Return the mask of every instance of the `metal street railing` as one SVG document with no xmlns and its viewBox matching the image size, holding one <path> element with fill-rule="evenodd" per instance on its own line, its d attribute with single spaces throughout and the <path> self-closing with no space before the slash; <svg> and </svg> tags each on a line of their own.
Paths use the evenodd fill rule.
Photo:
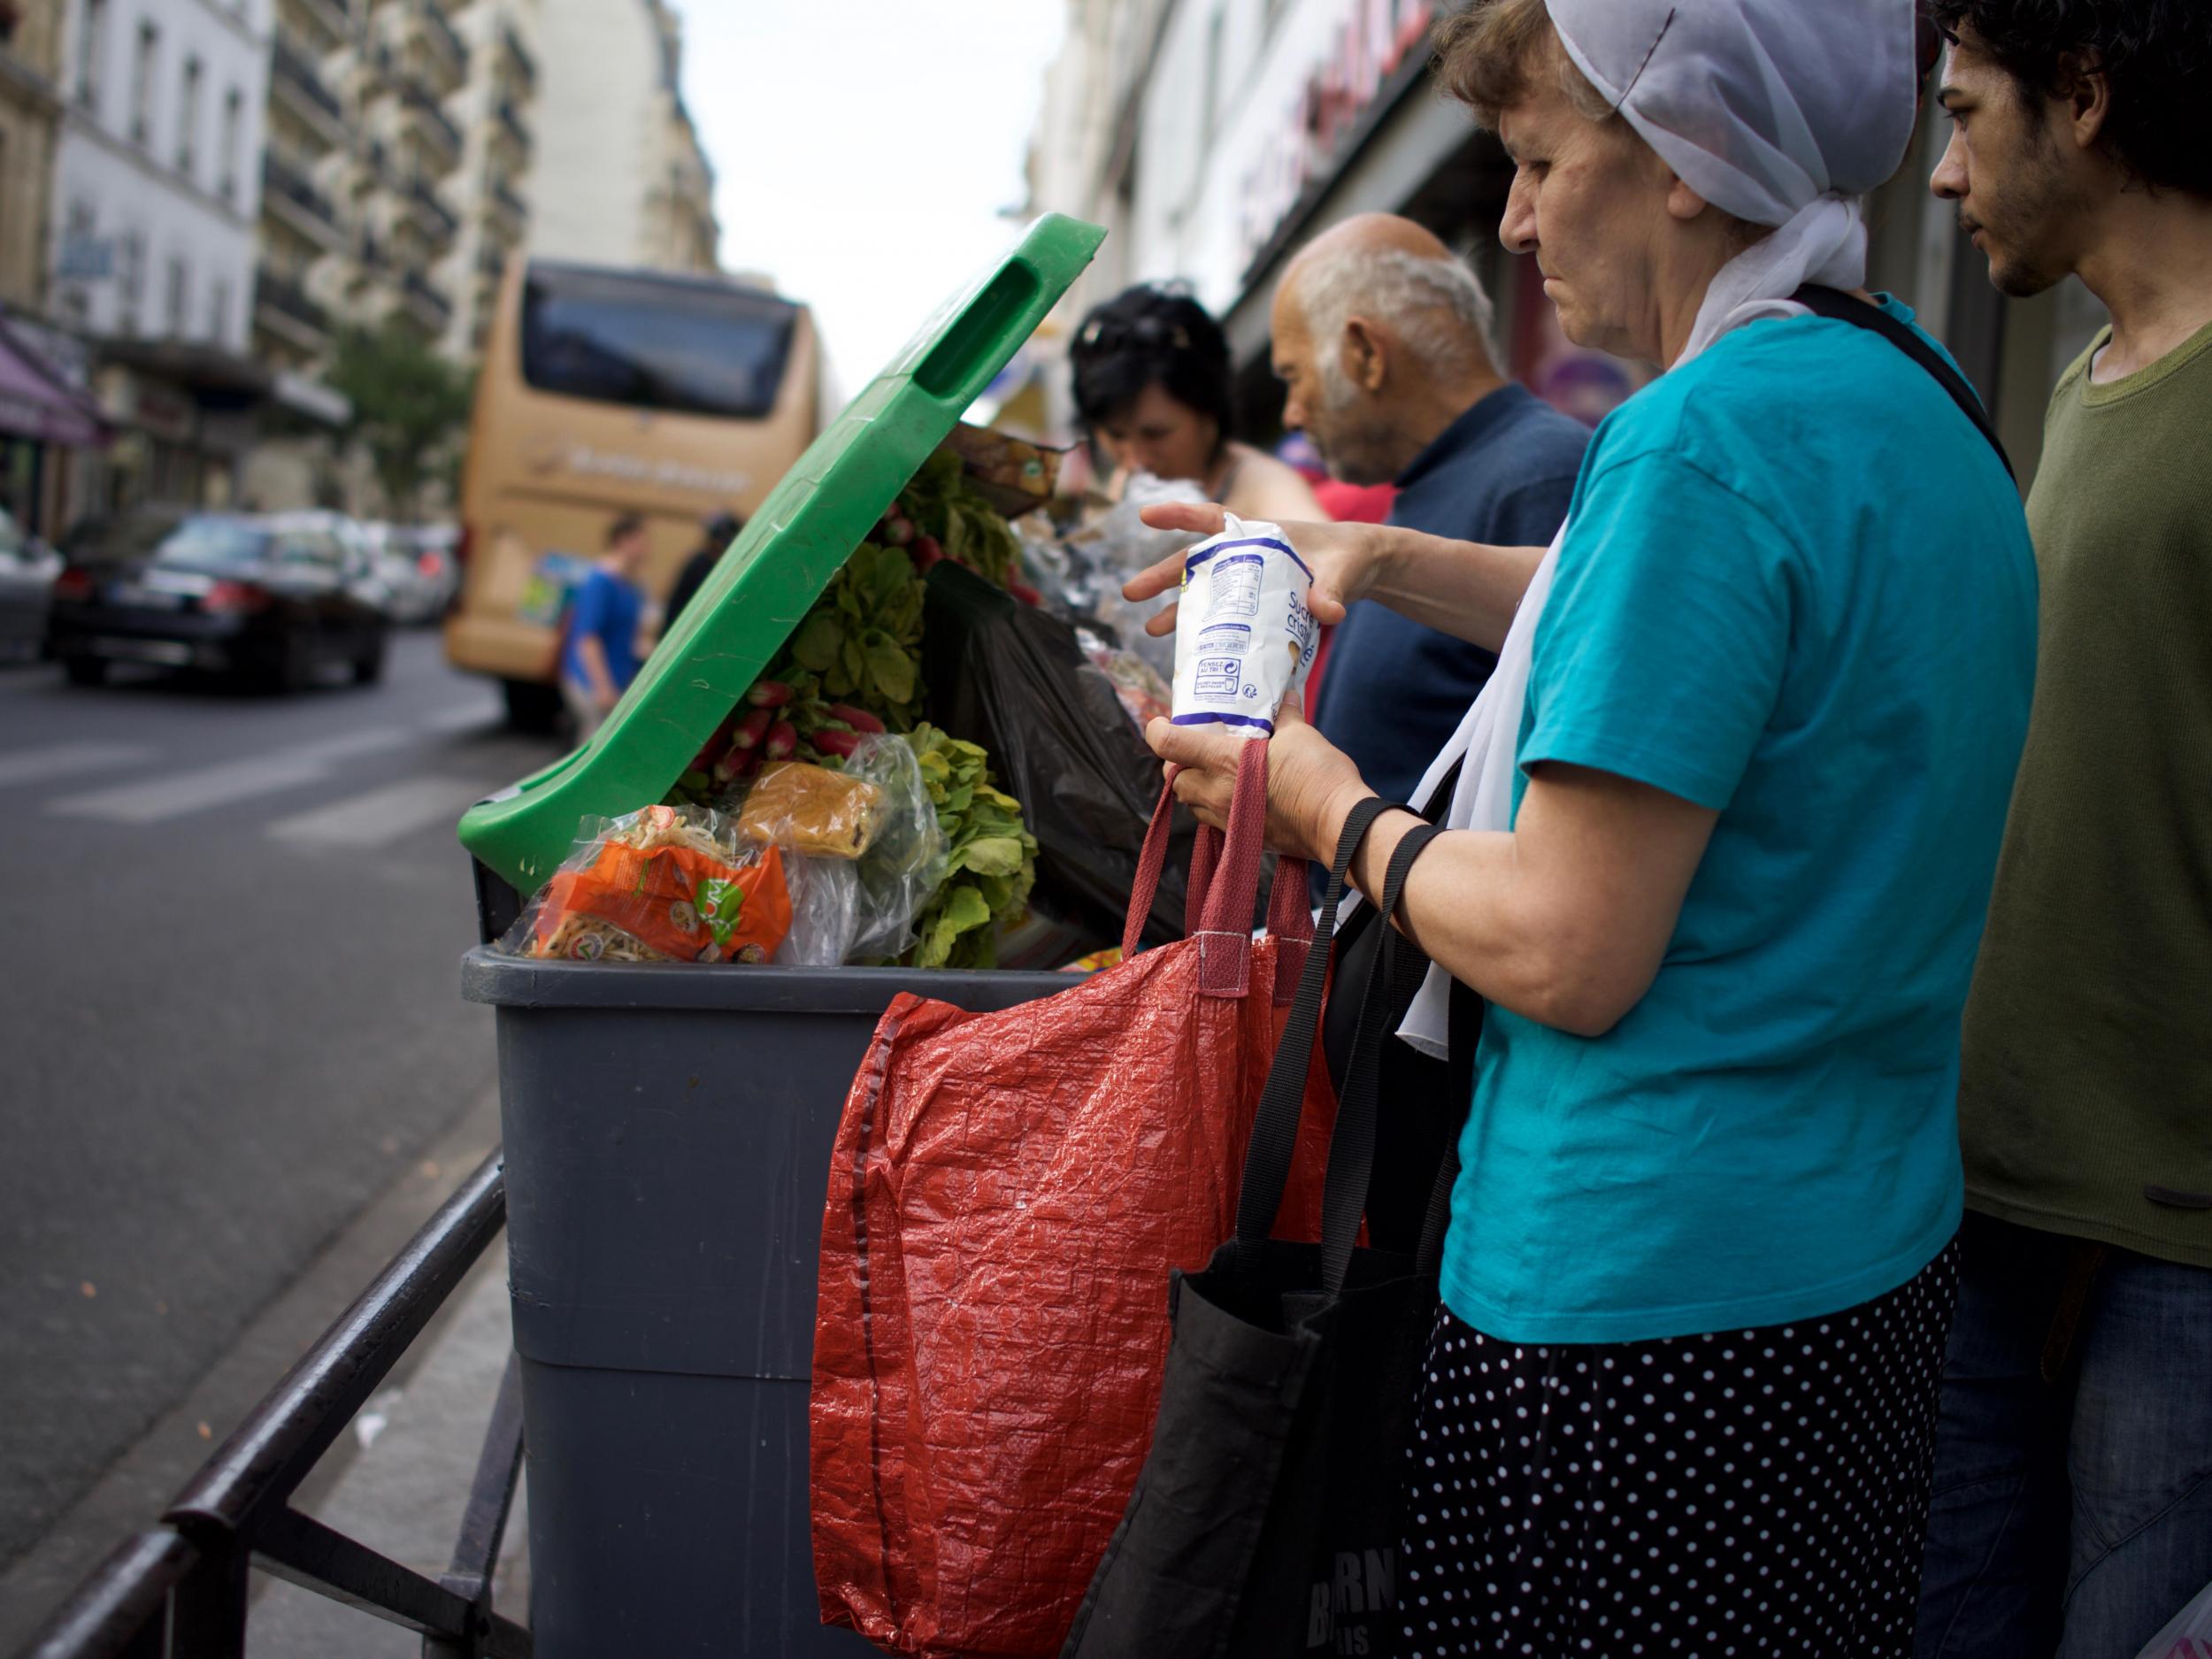
<svg viewBox="0 0 2212 1659">
<path fill-rule="evenodd" d="M 73 1595 L 22 1659 L 243 1659 L 254 1568 L 422 1634 L 425 1659 L 528 1659 L 530 1633 L 493 1609 L 492 1578 L 521 1463 L 522 1432 L 518 1371 L 511 1354 L 493 1411 L 449 1570 L 434 1581 L 292 1508 L 293 1494 L 504 1226 L 504 1190 L 499 1155 L 495 1150 L 241 1425 L 187 1486 L 157 1525 L 126 1540 Z"/>
</svg>

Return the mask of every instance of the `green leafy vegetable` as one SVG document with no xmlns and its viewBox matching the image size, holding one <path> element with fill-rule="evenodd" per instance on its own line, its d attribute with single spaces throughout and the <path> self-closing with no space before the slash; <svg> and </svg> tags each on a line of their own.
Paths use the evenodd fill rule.
<svg viewBox="0 0 2212 1659">
<path fill-rule="evenodd" d="M 1001 587 L 1019 575 L 1021 546 L 1016 534 L 965 474 L 959 454 L 949 447 L 941 447 L 919 469 L 900 496 L 899 505 L 918 533 L 937 539 L 945 557 L 967 566 Z"/>
<path fill-rule="evenodd" d="M 914 749 L 949 854 L 949 875 L 915 920 L 919 941 L 904 959 L 910 966 L 972 968 L 995 966 L 996 924 L 1020 913 L 1034 881 L 1036 842 L 1025 827 L 1019 803 L 992 785 L 987 752 L 925 723 L 905 738 Z"/>
</svg>

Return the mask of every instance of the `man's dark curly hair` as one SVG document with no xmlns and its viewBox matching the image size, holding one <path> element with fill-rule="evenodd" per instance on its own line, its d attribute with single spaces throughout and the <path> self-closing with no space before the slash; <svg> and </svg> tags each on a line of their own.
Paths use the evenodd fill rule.
<svg viewBox="0 0 2212 1659">
<path fill-rule="evenodd" d="M 1927 0 L 1927 8 L 1944 32 L 1955 37 L 1962 27 L 2031 96 L 2062 96 L 2082 65 L 2102 68 L 2110 84 L 2112 107 L 2102 141 L 2121 167 L 2149 185 L 2212 197 L 2212 4 L 2206 0 Z"/>
</svg>

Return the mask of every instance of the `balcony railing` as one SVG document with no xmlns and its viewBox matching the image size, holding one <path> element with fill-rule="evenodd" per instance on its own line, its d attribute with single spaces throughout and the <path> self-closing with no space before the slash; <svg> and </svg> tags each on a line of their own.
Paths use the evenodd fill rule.
<svg viewBox="0 0 2212 1659">
<path fill-rule="evenodd" d="M 293 9 L 296 15 L 311 19 L 314 26 L 321 30 L 333 48 L 345 44 L 352 37 L 352 19 L 349 0 L 294 0 Z"/>
<path fill-rule="evenodd" d="M 457 218 L 430 187 L 419 178 L 410 181 L 407 192 L 410 200 L 434 226 L 436 239 L 449 242 L 457 229 Z"/>
<path fill-rule="evenodd" d="M 408 302 L 415 305 L 426 321 L 434 319 L 434 328 L 442 331 L 450 321 L 453 307 L 446 296 L 418 272 L 410 270 L 403 277 L 402 286 L 403 294 Z"/>
<path fill-rule="evenodd" d="M 500 40 L 523 86 L 534 88 L 536 82 L 537 70 L 534 58 L 525 47 L 511 23 L 502 23 L 500 33 Z"/>
<path fill-rule="evenodd" d="M 272 42 L 272 65 L 274 75 L 334 121 L 344 122 L 344 111 L 338 98 L 323 81 L 311 58 L 280 35 Z"/>
<path fill-rule="evenodd" d="M 526 157 L 530 152 L 533 143 L 533 136 L 518 109 L 511 99 L 502 97 L 495 104 L 495 115 L 499 127 Z"/>
<path fill-rule="evenodd" d="M 328 332 L 327 312 L 297 285 L 278 275 L 265 265 L 259 266 L 257 273 L 256 302 L 320 334 Z"/>
<path fill-rule="evenodd" d="M 265 154 L 263 166 L 263 187 L 265 197 L 281 198 L 336 233 L 340 227 L 335 207 L 328 196 L 315 188 L 306 174 L 273 154 Z"/>
<path fill-rule="evenodd" d="M 435 95 L 419 81 L 411 77 L 403 85 L 403 96 L 408 105 L 424 117 L 432 130 L 437 133 L 449 151 L 457 157 L 463 140 L 459 130 L 444 111 Z"/>
<path fill-rule="evenodd" d="M 455 28 L 436 0 L 415 0 L 416 9 L 428 34 L 455 68 L 457 81 L 465 78 L 469 57 L 469 47 Z"/>
</svg>

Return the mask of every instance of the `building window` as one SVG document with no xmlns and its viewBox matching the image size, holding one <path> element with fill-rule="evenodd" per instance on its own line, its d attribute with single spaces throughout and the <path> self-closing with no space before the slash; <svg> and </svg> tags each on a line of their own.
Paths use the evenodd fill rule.
<svg viewBox="0 0 2212 1659">
<path fill-rule="evenodd" d="M 1225 10 L 1217 4 L 1209 21 L 1203 64 L 1204 83 L 1202 97 L 1203 113 L 1202 142 L 1210 150 L 1216 132 L 1222 102 L 1221 80 Z"/>
<path fill-rule="evenodd" d="M 180 172 L 188 178 L 194 173 L 203 73 L 203 65 L 197 57 L 188 58 L 184 66 L 178 127 L 177 165 Z"/>
<path fill-rule="evenodd" d="M 166 331 L 172 336 L 183 337 L 187 327 L 186 318 L 189 297 L 189 275 L 185 257 L 180 255 L 172 255 L 167 266 Z"/>
<path fill-rule="evenodd" d="M 119 331 L 127 336 L 137 334 L 144 285 L 145 245 L 143 233 L 134 229 L 124 234 L 120 240 L 120 270 L 119 279 L 120 306 Z"/>
<path fill-rule="evenodd" d="M 87 0 L 83 27 L 77 42 L 76 98 L 81 106 L 96 113 L 108 14 L 108 0 Z"/>
<path fill-rule="evenodd" d="M 150 142 L 155 65 L 157 53 L 158 30 L 151 21 L 141 23 L 137 38 L 131 99 L 130 138 L 142 146 Z"/>
<path fill-rule="evenodd" d="M 237 163 L 242 114 L 242 93 L 234 88 L 226 95 L 221 136 L 219 191 L 225 200 L 234 200 L 237 189 Z"/>
<path fill-rule="evenodd" d="M 208 338 L 219 345 L 226 340 L 231 303 L 231 283 L 227 277 L 219 277 L 211 282 L 209 311 Z"/>
</svg>

